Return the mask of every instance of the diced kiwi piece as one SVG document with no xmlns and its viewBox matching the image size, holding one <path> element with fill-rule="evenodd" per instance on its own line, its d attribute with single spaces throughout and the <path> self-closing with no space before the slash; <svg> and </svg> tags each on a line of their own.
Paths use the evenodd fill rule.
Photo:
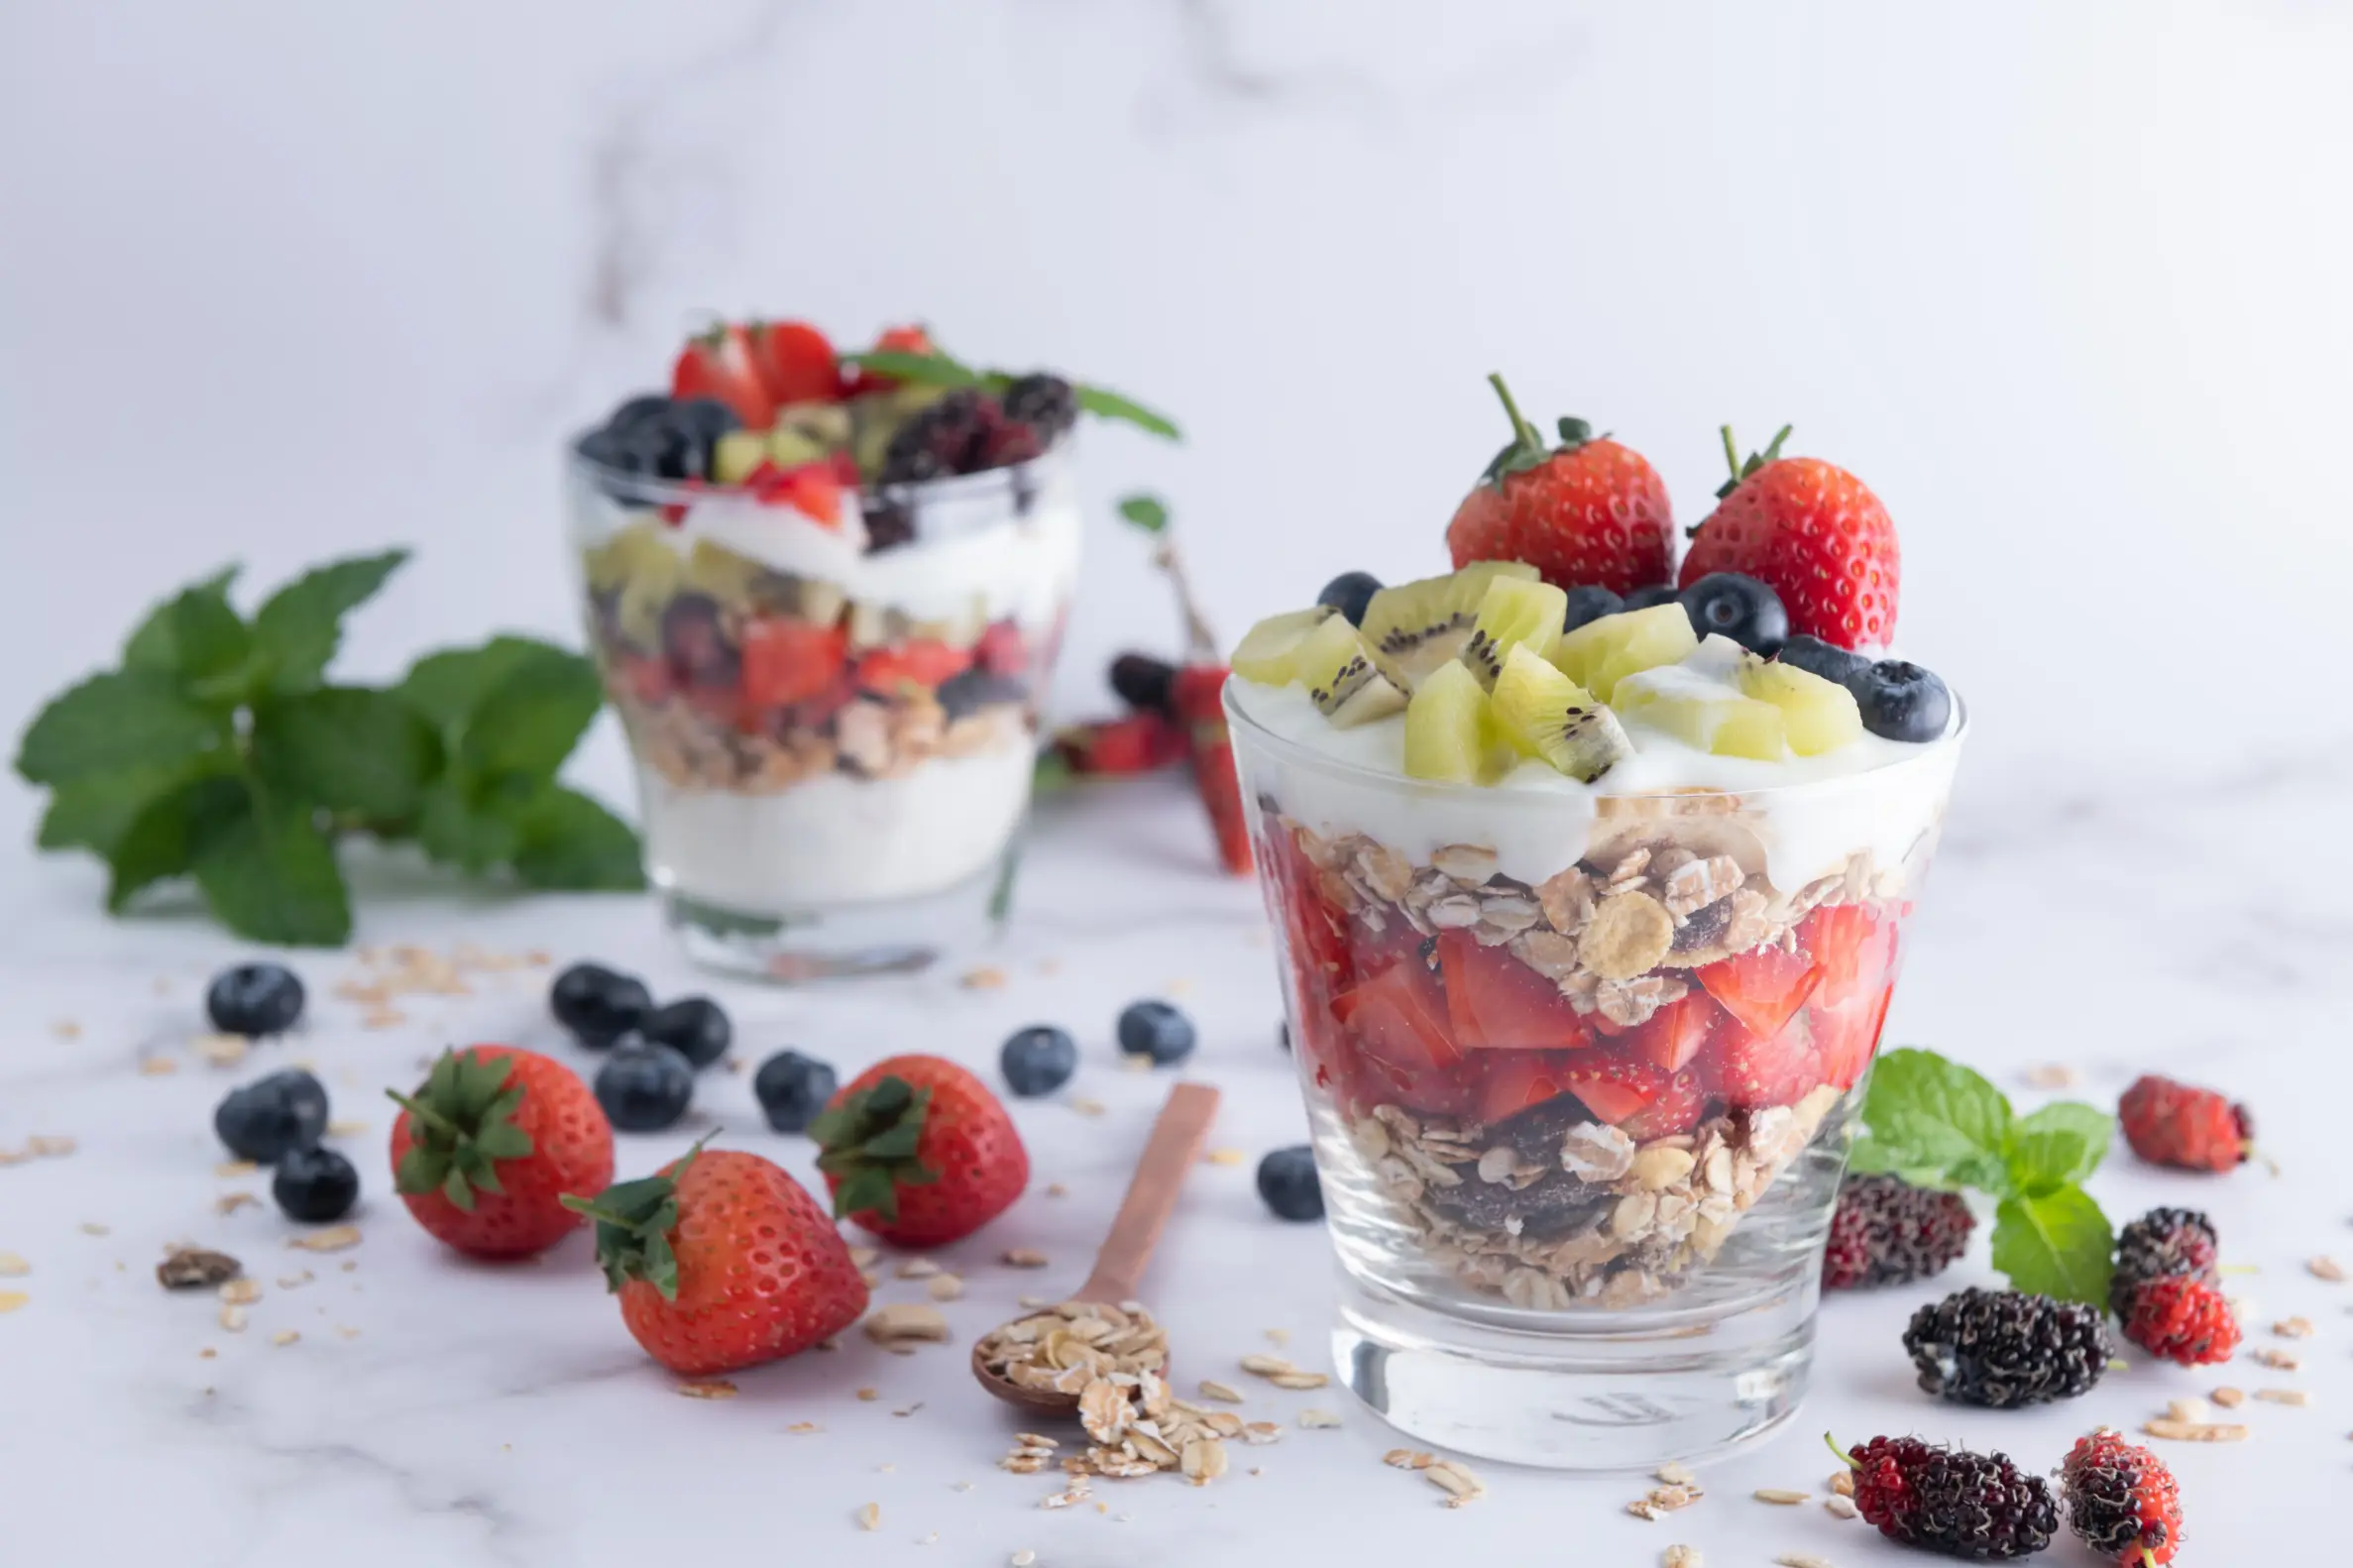
<svg viewBox="0 0 2353 1568">
<path fill-rule="evenodd" d="M 1836 750 L 1861 735 L 1862 725 L 1856 700 L 1846 687 L 1797 666 L 1751 658 L 1741 669 L 1738 685 L 1745 696 L 1773 704 L 1781 713 L 1790 749 L 1800 756 L 1813 756 Z"/>
<path fill-rule="evenodd" d="M 722 605 L 741 609 L 752 604 L 757 583 L 767 572 L 756 562 L 707 537 L 697 540 L 687 558 L 684 575 L 685 586 L 705 594 Z"/>
<path fill-rule="evenodd" d="M 1287 685 L 1297 677 L 1295 655 L 1306 638 L 1335 614 L 1329 608 L 1319 606 L 1309 610 L 1281 613 L 1253 625 L 1234 650 L 1228 665 L 1234 673 L 1248 680 L 1277 687 Z"/>
<path fill-rule="evenodd" d="M 806 445 L 817 449 L 821 454 L 850 444 L 853 428 L 850 410 L 841 403 L 829 401 L 807 401 L 786 405 L 778 410 L 772 429 L 773 434 L 791 433 Z"/>
<path fill-rule="evenodd" d="M 1405 696 L 1377 670 L 1356 628 L 1343 617 L 1333 614 L 1308 633 L 1291 655 L 1296 679 L 1305 685 L 1319 712 L 1337 728 L 1349 728 L 1394 714 L 1405 706 Z"/>
<path fill-rule="evenodd" d="M 840 618 L 847 602 L 845 593 L 839 585 L 823 579 L 794 579 L 794 590 L 789 608 L 797 617 L 820 626 L 831 626 Z"/>
<path fill-rule="evenodd" d="M 1427 673 L 1408 701 L 1404 724 L 1403 764 L 1407 777 L 1458 783 L 1485 783 L 1493 775 L 1493 742 L 1496 731 L 1488 696 L 1471 672 L 1457 661 L 1449 660 Z"/>
<path fill-rule="evenodd" d="M 1453 659 L 1467 642 L 1490 585 L 1502 578 L 1536 580 L 1536 568 L 1518 562 L 1480 562 L 1446 576 L 1415 581 L 1381 590 L 1368 603 L 1362 622 L 1363 635 L 1378 665 L 1393 683 L 1410 692 L 1431 672 Z"/>
<path fill-rule="evenodd" d="M 603 594 L 620 590 L 633 578 L 642 574 L 667 572 L 674 586 L 678 567 L 678 557 L 658 525 L 649 520 L 630 523 L 583 553 L 590 589 Z"/>
<path fill-rule="evenodd" d="M 1617 682 L 1631 673 L 1679 662 L 1698 648 L 1698 640 L 1680 604 L 1670 603 L 1601 617 L 1563 635 L 1550 656 L 1555 666 L 1602 701 L 1614 705 Z"/>
<path fill-rule="evenodd" d="M 1484 687 L 1492 691 L 1510 650 L 1524 646 L 1540 659 L 1551 652 L 1561 637 L 1566 608 L 1565 591 L 1544 582 L 1505 576 L 1493 579 L 1485 593 L 1469 636 L 1459 657 Z"/>
<path fill-rule="evenodd" d="M 1747 697 L 1699 671 L 1668 665 L 1630 672 L 1618 681 L 1611 705 L 1625 723 L 1655 728 L 1715 754 L 1778 761 L 1786 755 L 1786 731 L 1781 710 L 1771 703 Z"/>
<path fill-rule="evenodd" d="M 1492 692 L 1493 717 L 1502 732 L 1519 751 L 1541 758 L 1564 775 L 1591 783 L 1632 752 L 1632 746 L 1616 716 L 1548 662 L 1522 645 L 1511 648 Z"/>
<path fill-rule="evenodd" d="M 615 617 L 623 635 L 637 647 L 650 650 L 660 647 L 663 613 L 682 587 L 684 563 L 676 552 L 657 540 L 655 549 L 639 553 L 620 589 Z"/>
<path fill-rule="evenodd" d="M 883 647 L 899 640 L 907 634 L 909 621 L 903 613 L 862 602 L 855 602 L 850 605 L 847 628 L 851 648 L 862 650 Z"/>
<path fill-rule="evenodd" d="M 769 455 L 769 435 L 759 431 L 738 429 L 724 432 L 715 443 L 712 461 L 712 477 L 717 484 L 728 486 L 740 485 Z"/>
</svg>

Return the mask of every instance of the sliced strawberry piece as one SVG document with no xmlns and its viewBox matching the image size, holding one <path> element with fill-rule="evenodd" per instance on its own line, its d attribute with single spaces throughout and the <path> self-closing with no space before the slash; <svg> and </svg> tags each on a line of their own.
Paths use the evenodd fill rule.
<svg viewBox="0 0 2353 1568">
<path fill-rule="evenodd" d="M 1822 987 L 1815 998 L 1816 1004 L 1837 1008 L 1875 998 L 1891 972 L 1896 934 L 1894 922 L 1879 920 L 1863 905 L 1838 905 L 1817 909 L 1799 929 L 1800 944 L 1823 970 Z"/>
<path fill-rule="evenodd" d="M 802 702 L 826 690 L 844 671 L 847 637 L 841 628 L 786 617 L 766 617 L 746 622 L 740 633 L 741 695 L 748 705 L 759 708 L 783 707 Z"/>
<path fill-rule="evenodd" d="M 1222 691 L 1229 672 L 1225 666 L 1202 664 L 1179 669 L 1172 685 L 1173 701 L 1184 729 L 1192 761 L 1196 792 L 1210 821 L 1222 861 L 1230 874 L 1249 875 L 1253 868 L 1247 817 L 1243 807 L 1237 771 L 1222 703 Z"/>
<path fill-rule="evenodd" d="M 1878 1045 L 1894 990 L 1891 981 L 1873 998 L 1866 996 L 1849 1005 L 1835 1009 L 1822 1006 L 1819 998 L 1809 1010 L 1809 1024 L 1818 1054 L 1822 1079 L 1845 1091 L 1859 1081 Z"/>
<path fill-rule="evenodd" d="M 1018 623 L 1009 619 L 993 621 L 984 630 L 976 649 L 976 660 L 981 668 L 994 675 L 1012 677 L 1026 674 L 1030 663 L 1030 653 Z"/>
<path fill-rule="evenodd" d="M 1133 714 L 1120 719 L 1070 727 L 1058 733 L 1056 747 L 1074 773 L 1089 776 L 1133 776 L 1148 773 L 1181 760 L 1184 754 L 1181 731 L 1157 714 Z"/>
<path fill-rule="evenodd" d="M 1437 952 L 1443 977 L 1450 1026 L 1457 1042 L 1466 1049 L 1530 1050 L 1572 1050 L 1593 1045 L 1594 1033 L 1553 982 L 1527 966 L 1503 948 L 1484 948 L 1467 932 L 1452 929 L 1439 935 Z"/>
<path fill-rule="evenodd" d="M 1687 1070 L 1673 1073 L 1657 1097 L 1619 1124 L 1623 1131 L 1638 1142 L 1688 1133 L 1703 1119 L 1709 1095 L 1707 1086 L 1701 1073 Z"/>
<path fill-rule="evenodd" d="M 1352 1036 L 1367 1071 L 1377 1074 L 1401 1102 L 1413 1109 L 1449 1112 L 1463 1108 L 1471 1099 L 1472 1074 L 1457 1071 L 1464 1058 L 1444 1025 L 1444 1000 L 1436 977 L 1417 961 L 1401 962 L 1333 1000 L 1333 1015 Z"/>
<path fill-rule="evenodd" d="M 639 702 L 650 706 L 669 698 L 676 686 L 666 659 L 631 656 L 619 662 L 614 671 L 621 688 Z"/>
<path fill-rule="evenodd" d="M 1307 859 L 1290 833 L 1274 825 L 1267 847 L 1272 874 L 1267 884 L 1271 915 L 1285 930 L 1291 966 L 1314 973 L 1334 993 L 1352 985 L 1356 972 L 1347 914 L 1322 896 L 1318 869 Z"/>
<path fill-rule="evenodd" d="M 1491 1126 L 1522 1111 L 1570 1092 L 1565 1073 L 1576 1053 L 1516 1050 L 1483 1055 L 1475 1060 L 1479 1080 L 1476 1113 L 1481 1121 Z"/>
<path fill-rule="evenodd" d="M 821 330 L 803 321 L 754 323 L 749 332 L 754 363 L 766 392 L 779 407 L 793 403 L 834 400 L 840 392 L 840 377 L 834 348 Z"/>
<path fill-rule="evenodd" d="M 678 398 L 713 397 L 730 406 L 748 430 L 766 430 L 775 420 L 775 402 L 760 375 L 749 335 L 741 325 L 723 322 L 688 340 L 673 366 L 672 392 Z"/>
<path fill-rule="evenodd" d="M 1716 1029 L 1709 1053 L 1713 1065 L 1710 1077 L 1718 1093 L 1736 1108 L 1752 1109 L 1793 1103 L 1824 1078 L 1811 1039 L 1800 1022 L 1769 1036 L 1755 1034 L 1736 1015 L 1723 1021 Z"/>
<path fill-rule="evenodd" d="M 1723 1012 L 1705 990 L 1692 990 L 1676 1001 L 1661 1006 L 1650 1019 L 1628 1031 L 1621 1031 L 1624 1053 L 1638 1056 L 1666 1072 L 1677 1072 L 1688 1066 L 1706 1045 Z"/>
<path fill-rule="evenodd" d="M 915 639 L 890 647 L 877 649 L 860 656 L 856 668 L 856 681 L 863 690 L 889 695 L 909 686 L 929 690 L 968 668 L 972 661 L 972 652 L 933 639 Z"/>
<path fill-rule="evenodd" d="M 1613 1055 L 1606 1057 L 1575 1057 L 1560 1069 L 1564 1088 L 1576 1095 L 1598 1121 L 1620 1125 L 1662 1095 L 1671 1075 L 1643 1062 L 1633 1061 Z"/>
<path fill-rule="evenodd" d="M 1694 976 L 1725 1009 L 1759 1037 L 1774 1037 L 1805 1002 L 1822 978 L 1821 969 L 1804 950 L 1792 953 L 1775 946 L 1762 948 L 1698 968 Z"/>
</svg>

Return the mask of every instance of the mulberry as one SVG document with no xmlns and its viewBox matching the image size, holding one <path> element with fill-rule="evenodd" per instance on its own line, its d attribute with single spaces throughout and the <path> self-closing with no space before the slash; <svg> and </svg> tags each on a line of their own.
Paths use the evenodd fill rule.
<svg viewBox="0 0 2353 1568">
<path fill-rule="evenodd" d="M 2110 1300 L 2122 1304 L 2138 1286 L 2156 1279 L 2179 1276 L 2217 1281 L 2217 1236 L 2210 1219 L 2201 1212 L 2178 1208 L 2157 1208 L 2124 1226 L 2117 1238 L 2115 1266 L 2110 1286 Z"/>
<path fill-rule="evenodd" d="M 2205 1365 L 2227 1360 L 2240 1341 L 2240 1330 L 2217 1285 L 2190 1276 L 2170 1276 L 2140 1284 L 2110 1304 L 2124 1320 L 2124 1337 L 2152 1354 L 2185 1365 Z"/>
<path fill-rule="evenodd" d="M 1823 1277 L 1824 1288 L 1837 1289 L 1907 1283 L 1941 1273 L 1963 1254 L 1975 1221 L 1960 1194 L 1916 1187 L 1891 1175 L 1850 1176 L 1843 1184 L 1831 1223 Z"/>
<path fill-rule="evenodd" d="M 2077 1397 L 2091 1389 L 2105 1372 L 2112 1348 L 2100 1308 L 2017 1291 L 1990 1291 L 1972 1288 L 1917 1309 L 1902 1339 L 1916 1366 L 1922 1391 L 1954 1401 L 1995 1408 L 2010 1408 Z"/>
<path fill-rule="evenodd" d="M 2118 1113 L 2128 1144 L 2141 1159 L 2162 1166 L 2227 1173 L 2249 1158 L 2254 1133 L 2251 1112 L 2218 1093 L 2152 1074 L 2139 1077 L 2122 1095 Z"/>
<path fill-rule="evenodd" d="M 2078 1440 L 2062 1465 L 2062 1488 L 2072 1530 L 2099 1555 L 2127 1568 L 2158 1568 L 2174 1560 L 2184 1535 L 2178 1484 L 2165 1465 L 2147 1449 L 2129 1444 L 2114 1430 L 2103 1428 Z"/>
<path fill-rule="evenodd" d="M 2048 1486 L 2040 1477 L 2025 1475 L 2003 1454 L 1984 1455 L 1926 1443 L 1919 1439 L 1879 1437 L 1857 1446 L 1850 1455 L 1830 1444 L 1854 1470 L 1853 1503 L 1863 1518 L 1896 1542 L 1965 1559 L 2012 1559 L 2045 1549 L 2059 1527 L 2058 1509 Z"/>
</svg>

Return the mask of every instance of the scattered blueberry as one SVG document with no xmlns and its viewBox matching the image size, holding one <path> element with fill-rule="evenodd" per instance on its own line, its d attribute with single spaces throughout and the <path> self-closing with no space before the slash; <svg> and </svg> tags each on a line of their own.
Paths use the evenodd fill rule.
<svg viewBox="0 0 2353 1568">
<path fill-rule="evenodd" d="M 1176 672 L 1173 664 L 1150 655 L 1130 652 L 1116 656 L 1109 667 L 1108 678 L 1113 692 L 1129 707 L 1138 711 L 1173 713 L 1173 683 Z"/>
<path fill-rule="evenodd" d="M 305 1223 L 326 1223 L 342 1218 L 355 1204 L 360 1188 L 360 1176 L 351 1162 L 337 1151 L 316 1147 L 291 1148 L 278 1163 L 272 1189 L 277 1204 L 288 1218 Z"/>
<path fill-rule="evenodd" d="M 651 996 L 641 981 L 598 964 L 585 962 L 570 966 L 557 976 L 550 989 L 550 1007 L 556 1019 L 582 1046 L 604 1050 L 634 1029 L 651 1006 Z"/>
<path fill-rule="evenodd" d="M 1879 660 L 1848 683 L 1857 702 L 1866 730 L 1892 740 L 1922 742 L 1942 736 L 1951 717 L 1951 696 L 1943 680 L 1925 668 L 1901 659 Z"/>
<path fill-rule="evenodd" d="M 1035 1025 L 1020 1030 L 1008 1038 L 1001 1049 L 1000 1065 L 1005 1080 L 1016 1096 L 1035 1097 L 1051 1093 L 1069 1081 L 1077 1065 L 1077 1046 L 1067 1031 L 1051 1025 Z"/>
<path fill-rule="evenodd" d="M 1173 1005 L 1159 999 L 1134 1002 L 1121 1013 L 1116 1024 L 1119 1049 L 1128 1055 L 1149 1057 L 1156 1064 L 1171 1064 L 1190 1055 L 1196 1046 L 1196 1031 L 1191 1021 Z"/>
<path fill-rule="evenodd" d="M 1316 604 L 1334 609 L 1352 624 L 1361 626 L 1370 599 L 1384 587 L 1370 572 L 1352 571 L 1336 577 L 1324 586 L 1317 598 Z"/>
<path fill-rule="evenodd" d="M 1614 592 L 1600 586 L 1579 586 L 1567 590 L 1563 631 L 1570 631 L 1606 616 L 1617 614 L 1630 607 Z"/>
<path fill-rule="evenodd" d="M 1636 590 L 1624 597 L 1623 609 L 1626 611 L 1637 611 L 1676 601 L 1678 597 L 1676 589 L 1671 585 L 1654 585 Z"/>
<path fill-rule="evenodd" d="M 674 1125 L 685 1112 L 693 1096 L 694 1068 L 680 1053 L 666 1046 L 630 1047 L 615 1053 L 600 1070 L 593 1085 L 596 1097 L 616 1130 L 631 1132 L 656 1132 Z"/>
<path fill-rule="evenodd" d="M 1028 684 L 1016 677 L 996 674 L 976 666 L 958 673 L 939 685 L 934 694 L 948 721 L 952 722 L 982 708 L 1024 702 L 1029 696 Z"/>
<path fill-rule="evenodd" d="M 1780 661 L 1852 689 L 1854 681 L 1869 669 L 1871 661 L 1860 655 L 1808 634 L 1801 633 L 1787 637 L 1777 655 Z"/>
<path fill-rule="evenodd" d="M 216 1108 L 213 1125 L 223 1144 L 237 1157 L 265 1165 L 274 1164 L 292 1150 L 313 1146 L 322 1135 L 328 1122 L 328 1098 L 320 1082 L 307 1071 L 287 1068 L 231 1091 Z"/>
<path fill-rule="evenodd" d="M 1717 572 L 1701 577 L 1677 596 L 1697 635 L 1722 634 L 1762 655 L 1771 656 L 1780 649 L 1788 634 L 1788 614 L 1773 588 L 1742 573 Z"/>
<path fill-rule="evenodd" d="M 787 1049 L 768 1058 L 755 1072 L 753 1091 L 770 1126 L 781 1133 L 801 1133 L 833 1097 L 839 1085 L 836 1070 L 828 1064 Z"/>
<path fill-rule="evenodd" d="M 726 1012 L 707 997 L 693 996 L 666 1003 L 645 1013 L 637 1028 L 647 1043 L 676 1049 L 697 1069 L 713 1065 L 725 1056 L 732 1042 L 731 1024 Z"/>
<path fill-rule="evenodd" d="M 215 1029 L 223 1033 L 255 1038 L 287 1032 L 300 1017 L 305 1003 L 305 989 L 297 976 L 280 963 L 259 962 L 234 966 L 215 975 L 206 994 L 206 1011 Z"/>
<path fill-rule="evenodd" d="M 1322 1219 L 1325 1210 L 1319 1177 L 1309 1147 L 1302 1145 L 1274 1150 L 1261 1159 L 1256 1177 L 1258 1190 L 1271 1211 L 1281 1219 L 1302 1222 Z"/>
</svg>

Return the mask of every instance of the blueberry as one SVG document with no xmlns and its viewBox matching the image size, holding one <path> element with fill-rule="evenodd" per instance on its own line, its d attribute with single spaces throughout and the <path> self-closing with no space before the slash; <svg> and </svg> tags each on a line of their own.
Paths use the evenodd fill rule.
<svg viewBox="0 0 2353 1568">
<path fill-rule="evenodd" d="M 1563 631 L 1573 630 L 1603 616 L 1616 614 L 1630 607 L 1614 592 L 1598 586 L 1581 586 L 1567 590 Z"/>
<path fill-rule="evenodd" d="M 635 1028 L 651 1006 L 650 994 L 640 980 L 595 963 L 585 962 L 570 966 L 557 976 L 550 989 L 550 1008 L 556 1019 L 581 1045 L 594 1049 L 605 1049 Z"/>
<path fill-rule="evenodd" d="M 1035 1025 L 1020 1030 L 1008 1038 L 1001 1049 L 1000 1067 L 1007 1084 L 1018 1097 L 1036 1097 L 1050 1093 L 1067 1083 L 1077 1066 L 1077 1047 L 1069 1032 L 1055 1026 Z"/>
<path fill-rule="evenodd" d="M 700 447 L 695 433 L 666 412 L 607 430 L 605 448 L 612 453 L 611 465 L 628 474 L 656 480 L 676 482 L 701 477 L 708 456 Z"/>
<path fill-rule="evenodd" d="M 952 722 L 986 707 L 1023 703 L 1029 695 L 1028 685 L 1018 678 L 996 674 L 976 666 L 958 673 L 940 684 L 934 694 L 948 721 Z"/>
<path fill-rule="evenodd" d="M 694 1069 L 685 1057 L 667 1046 L 631 1047 L 616 1052 L 600 1070 L 593 1085 L 596 1097 L 616 1130 L 631 1132 L 656 1132 L 674 1125 L 686 1111 L 693 1095 Z"/>
<path fill-rule="evenodd" d="M 287 1218 L 308 1223 L 326 1223 L 342 1218 L 355 1205 L 361 1180 L 351 1161 L 336 1151 L 315 1147 L 290 1149 L 278 1164 L 272 1189 L 275 1200 Z"/>
<path fill-rule="evenodd" d="M 1176 670 L 1170 662 L 1146 654 L 1130 652 L 1116 656 L 1109 667 L 1108 678 L 1113 692 L 1133 710 L 1173 714 L 1173 685 Z"/>
<path fill-rule="evenodd" d="M 1371 574 L 1363 571 L 1350 571 L 1335 578 L 1325 585 L 1317 597 L 1316 604 L 1334 609 L 1352 624 L 1361 626 L 1370 599 L 1383 588 L 1383 584 Z"/>
<path fill-rule="evenodd" d="M 1931 671 L 1907 661 L 1886 658 L 1872 664 L 1848 683 L 1859 706 L 1864 728 L 1877 736 L 1900 741 L 1921 742 L 1941 737 L 1951 718 L 1951 695 L 1945 683 Z"/>
<path fill-rule="evenodd" d="M 1777 594 L 1763 582 L 1739 573 L 1721 572 L 1706 574 L 1677 596 L 1699 637 L 1720 633 L 1764 656 L 1777 652 L 1788 635 L 1788 616 Z"/>
<path fill-rule="evenodd" d="M 736 687 L 740 679 L 741 662 L 738 650 L 728 639 L 723 610 L 714 598 L 698 592 L 683 592 L 670 600 L 660 617 L 662 650 L 673 675 L 684 685 L 713 690 Z"/>
<path fill-rule="evenodd" d="M 1871 660 L 1808 634 L 1789 635 L 1776 655 L 1780 661 L 1851 689 L 1854 682 L 1870 668 Z"/>
<path fill-rule="evenodd" d="M 704 449 L 702 464 L 703 477 L 707 477 L 711 449 L 721 436 L 742 427 L 742 420 L 728 404 L 716 398 L 699 397 L 680 400 L 673 405 L 670 416 L 677 425 L 699 439 Z"/>
<path fill-rule="evenodd" d="M 266 1165 L 275 1163 L 291 1151 L 316 1144 L 328 1122 L 328 1099 L 321 1083 L 307 1071 L 289 1068 L 229 1092 L 216 1108 L 213 1127 L 224 1145 L 240 1158 Z"/>
<path fill-rule="evenodd" d="M 646 1043 L 674 1048 L 697 1069 L 713 1065 L 725 1056 L 732 1041 L 731 1023 L 724 1010 L 707 997 L 695 996 L 666 1003 L 645 1013 L 637 1028 Z"/>
<path fill-rule="evenodd" d="M 297 976 L 283 966 L 270 961 L 238 965 L 220 972 L 211 982 L 206 995 L 206 1011 L 216 1031 L 253 1038 L 283 1033 L 295 1024 L 303 1011 L 306 991 Z"/>
<path fill-rule="evenodd" d="M 1196 1046 L 1196 1031 L 1191 1021 L 1173 1005 L 1159 999 L 1134 1002 L 1121 1013 L 1116 1024 L 1119 1049 L 1127 1055 L 1148 1057 L 1157 1064 L 1171 1064 L 1190 1055 Z"/>
<path fill-rule="evenodd" d="M 1648 587 L 1637 589 L 1624 597 L 1623 606 L 1624 611 L 1641 610 L 1677 601 L 1677 592 L 1672 585 L 1653 585 Z"/>
<path fill-rule="evenodd" d="M 755 1072 L 753 1091 L 770 1126 L 780 1132 L 800 1134 L 833 1097 L 838 1087 L 838 1075 L 832 1065 L 788 1049 L 769 1057 Z"/>
<path fill-rule="evenodd" d="M 1257 1171 L 1257 1189 L 1271 1211 L 1281 1219 L 1302 1222 L 1320 1220 L 1325 1212 L 1319 1177 L 1309 1147 L 1302 1145 L 1273 1150 L 1262 1159 Z"/>
<path fill-rule="evenodd" d="M 616 408 L 607 420 L 604 428 L 608 431 L 617 431 L 634 425 L 652 416 L 667 414 L 674 402 L 669 395 L 658 393 L 645 393 L 628 398 Z"/>
</svg>

